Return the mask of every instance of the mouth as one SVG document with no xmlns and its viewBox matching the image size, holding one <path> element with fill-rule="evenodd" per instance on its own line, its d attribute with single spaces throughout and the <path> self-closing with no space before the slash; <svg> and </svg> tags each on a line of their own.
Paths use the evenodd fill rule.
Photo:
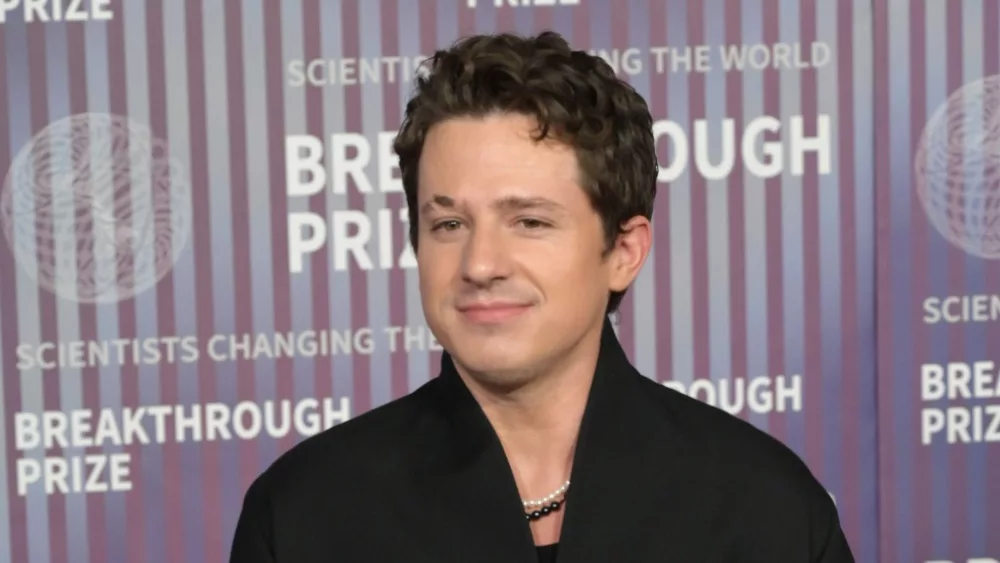
<svg viewBox="0 0 1000 563">
<path fill-rule="evenodd" d="M 500 323 L 511 320 L 525 313 L 532 305 L 520 303 L 483 303 L 458 307 L 457 309 L 462 317 L 467 321 L 476 324 L 493 324 Z"/>
</svg>

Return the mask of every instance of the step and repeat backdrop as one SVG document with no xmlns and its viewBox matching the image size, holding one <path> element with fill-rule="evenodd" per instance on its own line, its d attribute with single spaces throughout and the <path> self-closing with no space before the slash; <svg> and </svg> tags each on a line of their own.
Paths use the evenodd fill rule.
<svg viewBox="0 0 1000 563">
<path fill-rule="evenodd" d="M 878 441 L 879 445 L 880 552 L 882 561 L 1000 561 L 1000 260 L 1000 3 L 992 0 L 932 1 L 883 1 L 876 4 L 874 46 L 875 94 L 869 114 L 874 117 L 877 250 Z"/>
<path fill-rule="evenodd" d="M 626 351 L 645 375 L 751 422 L 798 451 L 833 497 L 859 562 L 987 562 L 1000 560 L 1000 355 L 1000 208 L 1000 3 L 985 0 L 0 0 L 0 484 L 0 563 L 185 563 L 225 561 L 246 486 L 281 453 L 302 439 L 410 392 L 437 374 L 441 349 L 422 319 L 413 253 L 406 243 L 407 213 L 391 142 L 424 57 L 472 33 L 560 31 L 576 46 L 603 57 L 650 102 L 661 162 L 653 254 L 615 321 Z"/>
</svg>

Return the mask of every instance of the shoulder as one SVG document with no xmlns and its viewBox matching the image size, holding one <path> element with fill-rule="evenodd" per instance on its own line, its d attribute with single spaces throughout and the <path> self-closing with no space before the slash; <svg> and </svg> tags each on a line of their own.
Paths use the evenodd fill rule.
<svg viewBox="0 0 1000 563">
<path fill-rule="evenodd" d="M 233 561 L 274 561 L 258 558 L 267 553 L 282 553 L 287 560 L 310 560 L 308 551 L 336 536 L 343 543 L 348 535 L 359 530 L 354 510 L 371 506 L 371 501 L 401 493 L 396 489 L 423 445 L 422 435 L 435 432 L 430 427 L 439 428 L 434 409 L 426 408 L 437 387 L 433 380 L 416 391 L 303 440 L 281 455 L 254 479 L 245 493 L 232 545 Z"/>
<path fill-rule="evenodd" d="M 435 382 L 433 380 L 412 393 L 370 410 L 356 417 L 304 439 L 279 456 L 257 479 L 251 487 L 276 499 L 296 500 L 323 490 L 335 495 L 337 487 L 358 489 L 377 482 L 393 472 L 403 470 L 405 460 L 410 459 L 419 447 L 420 437 L 432 421 L 432 410 L 426 408 L 430 394 L 434 392 Z"/>
<path fill-rule="evenodd" d="M 653 415 L 660 424 L 661 431 L 671 433 L 691 455 L 697 456 L 707 469 L 723 477 L 757 487 L 780 486 L 794 486 L 815 492 L 819 484 L 803 460 L 789 447 L 765 431 L 744 420 L 647 378 L 643 377 L 640 385 Z"/>
<path fill-rule="evenodd" d="M 838 562 L 853 561 L 840 525 L 837 508 L 829 493 L 800 456 L 778 439 L 746 421 L 642 376 L 639 385 L 658 431 L 669 434 L 686 460 L 687 471 L 698 472 L 698 482 L 712 483 L 713 491 L 698 494 L 729 516 L 737 543 L 754 546 L 758 551 L 780 557 L 793 555 L 807 561 Z"/>
<path fill-rule="evenodd" d="M 662 432 L 667 432 L 676 437 L 684 451 L 691 456 L 699 468 L 718 482 L 735 497 L 752 506 L 780 506 L 790 509 L 811 510 L 815 505 L 825 510 L 836 508 L 829 493 L 803 459 L 787 445 L 762 429 L 717 407 L 705 403 L 644 377 L 640 384 Z"/>
</svg>

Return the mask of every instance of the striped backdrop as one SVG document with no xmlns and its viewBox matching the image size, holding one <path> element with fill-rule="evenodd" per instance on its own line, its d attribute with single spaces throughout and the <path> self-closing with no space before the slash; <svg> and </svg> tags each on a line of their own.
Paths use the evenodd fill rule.
<svg viewBox="0 0 1000 563">
<path fill-rule="evenodd" d="M 7 174 L 7 213 L 57 195 L 60 182 L 35 180 L 28 203 L 17 204 L 18 186 L 71 157 L 72 149 L 50 140 L 39 145 L 49 161 L 24 150 L 52 123 L 49 140 L 67 137 L 71 117 L 90 113 L 90 139 L 109 114 L 121 122 L 131 144 L 160 139 L 166 156 L 152 164 L 136 156 L 116 177 L 134 175 L 130 200 L 113 210 L 112 225 L 99 227 L 96 202 L 54 224 L 10 218 L 0 251 L 0 483 L 0 563 L 189 563 L 225 561 L 243 493 L 253 478 L 300 437 L 190 441 L 112 446 L 16 450 L 15 414 L 108 409 L 116 415 L 142 406 L 259 403 L 276 399 L 345 398 L 353 416 L 414 390 L 436 373 L 440 354 L 425 350 L 218 362 L 204 354 L 195 362 L 52 369 L 20 368 L 19 345 L 179 336 L 205 343 L 214 335 L 423 326 L 415 269 L 379 265 L 376 246 L 392 242 L 395 256 L 403 247 L 406 227 L 394 219 L 405 203 L 401 193 L 379 191 L 378 134 L 397 129 L 411 84 L 407 79 L 351 85 L 301 86 L 292 81 L 291 61 L 399 56 L 406 62 L 473 32 L 558 30 L 578 48 L 643 52 L 643 71 L 624 75 L 647 99 L 657 119 L 671 119 L 692 137 L 696 120 L 707 120 L 712 161 L 721 153 L 721 122 L 734 119 L 737 140 L 748 122 L 765 115 L 779 119 L 786 148 L 784 174 L 763 180 L 738 163 L 725 179 L 709 180 L 693 169 L 660 188 L 654 218 L 655 250 L 622 307 L 620 333 L 628 354 L 648 377 L 689 387 L 700 379 L 722 386 L 763 376 L 801 381 L 802 409 L 794 412 L 738 413 L 798 451 L 835 498 L 858 561 L 919 561 L 938 547 L 953 555 L 983 538 L 986 501 L 974 488 L 985 483 L 985 450 L 932 451 L 914 446 L 913 354 L 973 353 L 986 345 L 981 332 L 934 340 L 908 317 L 920 295 L 982 286 L 997 277 L 935 241 L 915 210 L 907 176 L 912 132 L 948 89 L 996 65 L 996 35 L 983 31 L 1000 19 L 990 0 L 961 2 L 969 8 L 907 13 L 905 1 L 873 8 L 864 0 L 583 0 L 577 6 L 498 8 L 484 0 L 473 10 L 464 0 L 112 0 L 110 21 L 28 23 L 19 7 L 0 26 L 0 124 L 0 166 Z M 345 194 L 326 189 L 311 197 L 287 195 L 286 137 L 309 134 L 325 142 L 342 133 L 359 133 L 371 144 L 372 162 L 363 170 L 376 189 L 365 195 L 350 181 Z M 820 69 L 723 71 L 716 58 L 710 72 L 654 72 L 653 48 L 816 42 L 830 46 L 831 61 Z M 289 272 L 289 216 L 309 210 L 323 217 L 358 209 L 373 221 L 373 269 L 340 268 L 328 245 L 305 258 L 301 272 Z M 126 492 L 50 494 L 36 484 L 20 495 L 15 478 L 19 459 L 130 453 L 132 489 Z M 892 231 L 881 243 L 892 258 L 881 271 L 884 290 L 900 297 L 881 302 L 882 372 L 883 488 L 878 487 L 876 384 L 876 184 Z M 790 173 L 787 134 L 792 116 L 803 116 L 806 137 L 816 135 L 818 115 L 830 116 L 830 174 L 819 174 L 816 156 L 806 156 L 803 176 Z M 145 290 L 129 296 L 106 289 L 84 300 L 85 280 L 112 277 L 146 271 Z M 163 206 L 172 234 L 154 242 L 132 234 L 153 205 Z M 124 239 L 129 261 L 81 259 L 95 252 L 97 231 Z M 175 196 L 164 200 L 139 189 L 166 169 Z M 994 50 L 986 57 L 968 35 L 975 26 Z M 107 189 L 90 180 L 83 193 Z M 673 158 L 664 140 L 660 158 Z"/>
<path fill-rule="evenodd" d="M 1000 4 L 994 0 L 920 1 L 884 0 L 876 3 L 874 47 L 876 73 L 874 102 L 878 223 L 878 349 L 878 414 L 880 446 L 880 561 L 906 561 L 1000 559 L 1000 382 L 996 370 L 989 373 L 993 397 L 923 400 L 921 365 L 1000 361 L 1000 319 L 968 322 L 928 322 L 925 300 L 1000 293 L 1000 262 L 982 257 L 997 240 L 995 213 L 1000 184 L 996 163 L 1000 156 L 1000 90 L 981 98 L 983 78 L 996 85 L 1000 69 Z M 987 440 L 991 424 L 993 439 L 985 443 L 949 443 L 946 429 L 925 445 L 922 435 L 924 410 L 991 406 L 997 415 L 984 417 L 982 430 Z M 971 233 L 964 244 L 955 234 Z"/>
</svg>

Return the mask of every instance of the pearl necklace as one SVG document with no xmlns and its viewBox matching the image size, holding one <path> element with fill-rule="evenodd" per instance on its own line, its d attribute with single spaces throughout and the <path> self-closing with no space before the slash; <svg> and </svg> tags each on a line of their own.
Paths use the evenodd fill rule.
<svg viewBox="0 0 1000 563">
<path fill-rule="evenodd" d="M 565 501 L 563 497 L 566 493 L 570 485 L 570 480 L 568 480 L 557 489 L 551 493 L 540 499 L 530 500 L 522 500 L 524 508 L 527 512 L 526 517 L 528 521 L 536 520 L 553 512 L 559 509 Z"/>
</svg>

